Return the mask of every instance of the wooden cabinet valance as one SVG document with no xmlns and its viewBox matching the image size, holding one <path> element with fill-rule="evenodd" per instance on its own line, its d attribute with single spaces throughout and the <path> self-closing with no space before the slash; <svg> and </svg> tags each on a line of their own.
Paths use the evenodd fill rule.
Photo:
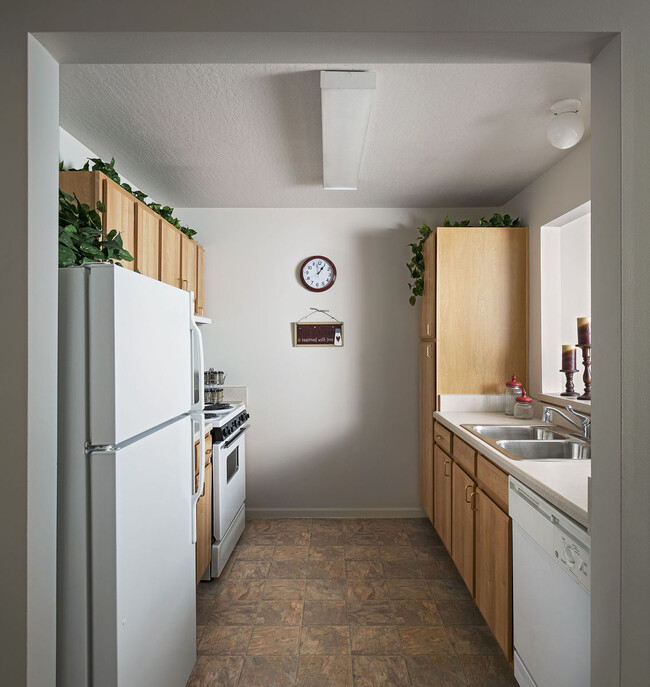
<svg viewBox="0 0 650 687">
<path fill-rule="evenodd" d="M 102 215 L 102 227 L 104 231 L 117 230 L 121 235 L 124 247 L 134 257 L 134 261 L 121 263 L 126 269 L 137 269 L 140 273 L 178 288 L 195 292 L 195 314 L 205 315 L 205 249 L 161 217 L 146 205 L 101 172 L 95 171 L 63 171 L 59 173 L 60 189 L 71 195 L 76 195 L 80 202 L 85 203 L 94 209 L 99 201 L 107 208 Z"/>
</svg>

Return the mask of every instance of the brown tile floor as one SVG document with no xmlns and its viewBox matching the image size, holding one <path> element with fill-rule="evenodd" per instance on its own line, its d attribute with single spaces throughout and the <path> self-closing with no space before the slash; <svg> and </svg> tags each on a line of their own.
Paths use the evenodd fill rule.
<svg viewBox="0 0 650 687">
<path fill-rule="evenodd" d="M 516 686 L 512 670 L 485 624 L 435 531 L 426 519 L 287 519 L 247 521 L 246 529 L 220 579 L 200 584 L 197 593 L 197 622 L 198 660 L 187 687 L 269 686 L 330 687 Z"/>
</svg>

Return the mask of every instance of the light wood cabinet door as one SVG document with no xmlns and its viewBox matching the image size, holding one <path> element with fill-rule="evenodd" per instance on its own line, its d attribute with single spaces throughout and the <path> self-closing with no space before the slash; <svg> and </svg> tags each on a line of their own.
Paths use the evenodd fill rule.
<svg viewBox="0 0 650 687">
<path fill-rule="evenodd" d="M 135 266 L 141 274 L 158 280 L 160 267 L 160 217 L 142 203 L 137 203 L 135 207 Z"/>
<path fill-rule="evenodd" d="M 429 519 L 433 522 L 433 417 L 435 392 L 434 387 L 434 342 L 421 342 L 419 349 L 420 371 L 420 465 L 420 502 Z"/>
<path fill-rule="evenodd" d="M 198 315 L 205 316 L 205 249 L 199 244 L 197 244 L 197 272 L 196 295 L 196 310 Z"/>
<path fill-rule="evenodd" d="M 425 263 L 424 284 L 424 291 L 420 299 L 420 339 L 434 339 L 436 335 L 435 331 L 436 293 L 436 235 L 434 231 L 425 242 L 423 246 L 423 255 Z"/>
<path fill-rule="evenodd" d="M 181 234 L 181 288 L 185 290 L 194 292 L 195 296 L 195 311 L 196 309 L 197 273 L 197 246 L 196 242 Z"/>
<path fill-rule="evenodd" d="M 512 548 L 511 519 L 484 493 L 478 488 L 476 495 L 475 525 L 476 529 L 476 555 L 475 598 L 477 606 L 485 619 L 493 634 L 508 659 L 512 660 Z"/>
<path fill-rule="evenodd" d="M 110 179 L 103 178 L 103 200 L 106 210 L 102 215 L 102 228 L 107 233 L 116 229 L 121 235 L 124 249 L 135 257 L 135 211 L 136 199 L 128 192 Z M 119 261 L 127 269 L 135 269 L 134 261 Z"/>
<path fill-rule="evenodd" d="M 197 503 L 197 531 L 196 554 L 196 584 L 198 585 L 206 570 L 211 560 L 212 542 L 212 530 L 211 526 L 212 504 L 212 463 L 205 466 L 205 482 L 203 492 Z M 198 476 L 194 479 L 198 480 Z"/>
<path fill-rule="evenodd" d="M 452 525 L 451 506 L 452 484 L 452 461 L 439 447 L 434 446 L 434 459 L 433 474 L 434 488 L 433 505 L 434 517 L 433 524 L 447 549 L 451 554 L 452 546 Z"/>
<path fill-rule="evenodd" d="M 504 381 L 514 374 L 523 381 L 527 378 L 528 326 L 528 228 L 490 227 L 439 227 L 436 232 L 436 292 L 437 394 L 487 394 L 502 393 Z"/>
<path fill-rule="evenodd" d="M 454 462 L 452 466 L 452 558 L 470 593 L 474 594 L 474 539 L 475 531 L 474 512 L 473 508 L 476 489 L 476 483 Z"/>
<path fill-rule="evenodd" d="M 182 234 L 171 225 L 165 221 L 160 221 L 160 256 L 159 279 L 164 282 L 172 286 L 179 288 L 181 287 L 181 242 Z"/>
</svg>

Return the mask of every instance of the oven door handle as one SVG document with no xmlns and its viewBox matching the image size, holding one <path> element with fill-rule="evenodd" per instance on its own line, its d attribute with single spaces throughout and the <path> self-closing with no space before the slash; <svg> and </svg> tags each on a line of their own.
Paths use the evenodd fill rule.
<svg viewBox="0 0 650 687">
<path fill-rule="evenodd" d="M 245 426 L 240 432 L 232 438 L 227 441 L 227 442 L 223 444 L 223 448 L 228 448 L 234 443 L 249 429 L 250 425 Z"/>
</svg>

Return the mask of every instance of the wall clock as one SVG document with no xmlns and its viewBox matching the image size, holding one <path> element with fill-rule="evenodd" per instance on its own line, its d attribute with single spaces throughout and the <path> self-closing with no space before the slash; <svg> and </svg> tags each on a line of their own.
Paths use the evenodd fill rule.
<svg viewBox="0 0 650 687">
<path fill-rule="evenodd" d="M 300 269 L 300 277 L 303 284 L 307 289 L 316 292 L 321 292 L 331 288 L 335 281 L 337 274 L 335 265 L 330 259 L 323 256 L 311 256 L 304 261 Z"/>
</svg>

